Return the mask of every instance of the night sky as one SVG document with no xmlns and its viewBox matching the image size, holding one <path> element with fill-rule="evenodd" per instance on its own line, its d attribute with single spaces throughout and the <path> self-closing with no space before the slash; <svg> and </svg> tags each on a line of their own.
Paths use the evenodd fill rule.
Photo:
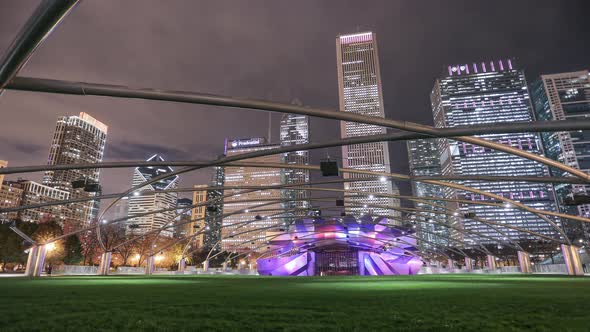
<svg viewBox="0 0 590 332">
<path fill-rule="evenodd" d="M 338 109 L 335 37 L 340 34 L 371 30 L 377 33 L 379 47 L 386 117 L 432 125 L 429 95 L 435 79 L 443 74 L 447 65 L 512 57 L 525 69 L 529 82 L 544 73 L 590 69 L 590 51 L 587 1 L 400 1 L 333 1 L 225 0 L 207 1 L 83 0 L 36 52 L 19 75 L 141 87 L 202 92 L 290 103 L 295 97 L 307 106 Z M 6 91 L 0 98 L 0 159 L 8 160 L 11 166 L 45 164 L 57 116 L 87 112 L 109 126 L 105 160 L 143 160 L 157 151 L 169 160 L 209 160 L 222 153 L 224 137 L 266 136 L 269 116 L 261 112 L 162 102 L 54 95 L 24 92 Z M 0 51 L 4 52 L 39 1 L 0 0 Z M 105 193 L 124 190 L 131 184 L 132 169 L 104 170 L 101 175 Z M 313 118 L 311 122 L 311 135 L 314 142 L 339 137 L 338 122 Z M 407 157 L 404 143 L 392 144 L 392 171 L 407 173 Z M 212 172 L 208 170 L 181 177 L 181 186 L 207 182 Z M 280 115 L 273 114 L 273 140 L 277 140 Z M 316 163 L 325 156 L 326 151 L 313 152 L 312 162 Z M 339 149 L 331 149 L 330 156 L 340 156 Z M 39 174 L 27 174 L 27 178 L 40 179 Z"/>
</svg>

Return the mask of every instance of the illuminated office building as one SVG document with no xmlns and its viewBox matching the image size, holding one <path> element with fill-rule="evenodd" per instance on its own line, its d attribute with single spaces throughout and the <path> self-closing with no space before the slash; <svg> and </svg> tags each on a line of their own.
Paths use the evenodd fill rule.
<svg viewBox="0 0 590 332">
<path fill-rule="evenodd" d="M 566 120 L 587 120 L 590 116 L 590 76 L 587 70 L 582 71 L 543 75 L 531 85 L 531 93 L 537 121 Z M 574 168 L 590 173 L 590 131 L 585 130 L 577 131 L 542 133 L 541 135 L 546 156 Z M 567 206 L 563 204 L 564 200 L 569 194 L 590 195 L 590 186 L 565 184 L 556 184 L 555 189 L 561 211 L 570 214 L 574 214 L 586 217 L 590 217 L 590 205 Z M 564 228 L 571 238 L 582 238 L 584 229 L 583 223 L 569 220 L 564 222 Z M 554 168 L 550 168 L 551 176 L 568 176 L 569 174 Z"/>
<path fill-rule="evenodd" d="M 192 207 L 192 221 L 189 228 L 190 229 L 189 234 L 197 234 L 194 238 L 193 242 L 197 247 L 202 248 L 204 245 L 204 232 L 206 225 L 206 219 L 205 221 L 206 211 L 207 207 L 203 205 L 204 206 Z M 193 191 L 193 196 L 192 203 L 193 205 L 207 201 L 207 185 L 193 185 L 194 189 L 200 189 Z"/>
<path fill-rule="evenodd" d="M 22 194 L 21 205 L 30 205 L 64 200 L 68 200 L 71 196 L 69 191 L 55 188 L 33 181 L 21 181 L 18 186 L 22 185 Z M 18 218 L 23 221 L 28 222 L 37 223 L 45 221 L 54 220 L 63 226 L 64 222 L 68 220 L 75 220 L 78 215 L 73 209 L 66 205 L 56 205 L 19 211 Z"/>
<path fill-rule="evenodd" d="M 280 125 L 280 142 L 281 146 L 290 146 L 310 143 L 309 134 L 309 117 L 305 115 L 293 114 L 283 114 Z M 308 200 L 309 196 L 308 191 L 284 189 L 281 192 L 282 198 L 288 200 L 294 200 L 293 201 L 281 203 L 284 209 L 300 209 L 295 211 L 285 211 L 285 221 L 290 222 L 294 221 L 296 217 L 301 217 L 306 215 L 305 209 L 309 208 L 310 204 Z M 309 170 L 301 169 L 281 169 L 283 184 L 304 183 L 310 182 L 310 175 Z M 290 152 L 283 154 L 283 163 L 295 165 L 309 165 L 309 152 L 306 150 Z M 302 107 L 301 102 L 296 99 L 291 103 Z"/>
<path fill-rule="evenodd" d="M 24 191 L 24 187 L 22 182 L 12 181 L 4 181 L 0 187 L 0 209 L 7 208 L 12 208 L 20 206 L 22 199 Z M 0 213 L 0 220 L 14 220 L 18 219 L 18 211 L 13 211 L 15 212 Z"/>
<path fill-rule="evenodd" d="M 78 116 L 63 116 L 58 118 L 49 153 L 48 165 L 94 163 L 101 162 L 103 158 L 108 126 L 82 111 Z M 97 192 L 87 192 L 82 188 L 72 188 L 72 182 L 76 180 L 85 179 L 98 184 L 100 169 L 75 169 L 48 171 L 44 174 L 43 184 L 57 189 L 69 191 L 71 198 L 81 198 L 95 196 Z M 98 215 L 99 201 L 90 201 L 71 205 L 77 219 L 86 224 Z"/>
<path fill-rule="evenodd" d="M 440 245 L 445 246 L 449 244 L 448 239 L 453 231 L 449 228 L 431 221 L 435 221 L 446 224 L 455 225 L 454 220 L 436 212 L 446 212 L 442 209 L 422 202 L 414 202 L 415 208 L 431 212 L 426 212 L 422 214 L 423 218 L 415 223 L 415 227 L 419 240 L 419 245 L 423 248 L 435 248 Z M 406 142 L 407 146 L 410 176 L 416 177 L 441 175 L 441 169 L 438 151 L 437 139 L 421 139 L 419 140 L 410 140 Z M 412 184 L 412 191 L 414 196 L 423 197 L 444 197 L 445 193 L 443 187 L 421 182 L 415 181 Z M 446 202 L 433 200 L 427 200 L 428 203 L 445 206 Z M 454 234 L 455 238 L 459 234 Z"/>
<path fill-rule="evenodd" d="M 214 168 L 214 172 L 210 187 L 207 190 L 207 201 L 218 199 L 213 203 L 208 204 L 205 214 L 205 218 L 206 232 L 204 233 L 203 244 L 204 248 L 210 249 L 217 244 L 216 248 L 219 249 L 219 241 L 221 241 L 221 229 L 224 210 L 223 198 L 224 190 L 218 188 L 224 186 L 224 180 L 225 168 L 222 166 L 218 166 Z"/>
<path fill-rule="evenodd" d="M 171 189 L 176 189 L 178 185 L 178 176 L 168 177 L 134 191 L 129 197 L 128 212 L 130 216 L 136 215 L 157 210 L 170 209 L 172 210 L 131 218 L 127 222 L 127 234 L 136 235 L 141 235 L 153 230 L 158 229 L 165 225 L 171 225 L 175 218 L 176 212 L 174 209 L 177 204 L 177 193 L 171 192 L 166 192 L 150 193 L 150 191 L 159 191 Z M 135 168 L 132 181 L 132 186 L 135 187 L 140 185 L 146 181 L 174 171 L 170 166 L 142 166 Z M 160 236 L 167 237 L 172 237 L 174 234 L 174 228 L 167 228 L 160 233 Z M 162 156 L 155 154 L 146 161 L 165 161 Z"/>
<path fill-rule="evenodd" d="M 533 120 L 533 112 L 524 72 L 518 69 L 512 59 L 496 61 L 464 64 L 448 66 L 448 74 L 435 82 L 431 97 L 435 126 L 440 128 Z M 439 139 L 439 150 L 443 175 L 548 176 L 548 168 L 537 162 L 494 150 L 448 139 Z M 459 183 L 515 200 L 537 209 L 555 211 L 556 205 L 552 187 L 548 184 L 525 182 L 506 182 L 460 181 Z M 459 209 L 462 214 L 473 212 L 478 217 L 500 223 L 523 228 L 546 235 L 555 236 L 555 231 L 547 222 L 530 213 L 508 207 L 500 207 L 460 204 Z M 537 133 L 523 132 L 516 133 L 481 135 L 476 136 L 494 142 L 503 144 L 535 154 L 543 154 L 540 138 Z M 466 229 L 480 232 L 489 236 L 500 236 L 496 231 L 485 225 L 471 219 L 465 219 L 462 224 Z M 467 192 L 446 190 L 446 195 L 474 201 L 490 201 L 487 197 Z M 518 240 L 532 240 L 533 236 L 510 229 L 504 229 L 507 235 Z"/>
<path fill-rule="evenodd" d="M 175 232 L 175 238 L 181 238 L 186 237 L 192 234 L 193 230 L 192 215 L 192 208 L 188 208 L 193 204 L 193 200 L 188 198 L 177 198 L 177 206 L 175 222 L 176 223 Z"/>
<path fill-rule="evenodd" d="M 337 61 L 340 111 L 376 117 L 384 118 L 383 98 L 376 37 L 371 31 L 336 37 Z M 373 143 L 359 144 L 342 147 L 343 167 L 354 169 L 390 173 L 390 162 L 388 146 L 388 142 L 375 142 Z M 364 207 L 364 204 L 374 204 L 399 207 L 399 200 L 385 197 L 346 195 L 345 200 L 345 208 L 347 213 L 360 214 L 369 213 L 379 215 L 397 215 L 393 211 L 385 209 L 373 209 L 369 207 Z M 389 181 L 373 179 L 371 180 L 346 183 L 344 189 L 359 191 L 366 193 L 397 194 L 399 189 Z M 361 123 L 341 121 L 341 138 L 381 134 L 385 134 L 387 130 L 383 127 Z M 366 175 L 344 173 L 344 178 L 362 178 Z"/>
<path fill-rule="evenodd" d="M 279 200 L 281 196 L 280 190 L 276 189 L 239 194 L 224 198 L 223 212 L 225 216 L 222 222 L 222 249 L 229 251 L 243 252 L 252 250 L 259 251 L 266 250 L 263 245 L 266 241 L 266 231 L 276 231 L 281 224 L 282 210 L 280 202 L 273 202 L 267 200 Z M 281 184 L 281 169 L 273 168 L 249 167 L 227 167 L 225 169 L 225 186 L 268 186 Z M 249 152 L 278 148 L 278 145 L 267 144 L 266 138 L 248 138 L 242 139 L 226 140 L 225 153 L 228 157 Z M 280 154 L 253 158 L 247 160 L 251 162 L 280 163 L 282 158 Z M 225 190 L 225 195 L 236 193 L 241 190 Z M 245 200 L 258 200 L 254 202 L 239 202 Z"/>
</svg>

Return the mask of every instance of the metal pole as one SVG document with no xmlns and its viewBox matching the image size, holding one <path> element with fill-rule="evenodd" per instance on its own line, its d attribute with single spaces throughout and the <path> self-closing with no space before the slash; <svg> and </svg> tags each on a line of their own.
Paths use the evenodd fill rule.
<svg viewBox="0 0 590 332">
<path fill-rule="evenodd" d="M 26 63 L 32 54 L 54 29 L 74 7 L 80 0 L 43 0 L 29 18 L 16 37 L 0 61 L 0 93 Z"/>
<path fill-rule="evenodd" d="M 470 129 L 467 134 L 459 134 L 461 128 L 453 128 L 446 133 L 453 132 L 453 135 L 445 135 L 445 130 L 411 122 L 367 116 L 352 113 L 306 107 L 266 101 L 235 98 L 209 94 L 180 91 L 171 91 L 148 89 L 135 89 L 123 86 L 86 83 L 66 81 L 17 77 L 9 87 L 14 89 L 32 91 L 79 95 L 88 95 L 155 100 L 251 109 L 274 112 L 299 114 L 337 120 L 369 124 L 423 134 L 420 138 L 449 137 L 453 139 L 504 152 L 542 163 L 550 167 L 554 167 L 584 180 L 590 180 L 590 176 L 584 172 L 551 159 L 502 144 L 475 137 L 469 137 L 464 135 L 474 135 L 489 134 L 492 126 L 488 124 L 475 133 Z M 516 132 L 531 131 L 532 126 L 529 122 L 528 127 L 525 131 L 520 123 Z M 170 173 L 166 175 L 171 177 L 175 173 Z"/>
</svg>

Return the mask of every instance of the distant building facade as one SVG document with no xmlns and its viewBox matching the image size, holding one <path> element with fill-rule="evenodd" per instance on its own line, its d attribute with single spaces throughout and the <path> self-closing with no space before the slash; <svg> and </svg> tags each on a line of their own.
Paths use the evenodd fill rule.
<svg viewBox="0 0 590 332">
<path fill-rule="evenodd" d="M 66 200 L 70 198 L 70 192 L 52 187 L 33 181 L 22 181 L 22 194 L 21 205 L 31 205 L 56 201 Z M 64 222 L 69 221 L 76 221 L 79 215 L 66 205 L 54 205 L 50 206 L 37 208 L 20 211 L 18 215 L 18 219 L 27 222 L 37 223 L 46 220 L 54 220 L 63 226 Z"/>
<path fill-rule="evenodd" d="M 207 201 L 217 200 L 213 203 L 208 204 L 205 213 L 206 232 L 204 233 L 203 246 L 208 250 L 212 249 L 213 247 L 220 248 L 222 224 L 224 209 L 223 198 L 224 190 L 219 188 L 224 186 L 225 170 L 224 166 L 218 166 L 214 168 L 214 174 L 210 186 L 207 190 Z"/>
<path fill-rule="evenodd" d="M 12 208 L 20 206 L 22 201 L 24 191 L 24 187 L 22 182 L 10 181 L 4 181 L 0 188 L 0 208 Z M 18 219 L 18 211 L 0 214 L 0 220 L 14 220 Z"/>
<path fill-rule="evenodd" d="M 590 116 L 590 78 L 588 70 L 581 71 L 543 75 L 531 85 L 531 93 L 537 121 L 565 120 L 588 120 Z M 574 168 L 590 173 L 590 131 L 585 130 L 577 131 L 541 133 L 546 156 Z M 590 205 L 568 206 L 564 205 L 564 200 L 569 194 L 590 195 L 590 186 L 585 185 L 557 184 L 555 188 L 561 212 L 590 217 Z M 571 239 L 587 237 L 588 229 L 581 222 L 569 221 L 564 221 L 564 227 Z M 558 169 L 550 168 L 551 176 L 567 176 L 568 174 Z"/>
<path fill-rule="evenodd" d="M 159 191 L 172 189 L 176 189 L 178 185 L 178 176 L 175 176 L 163 179 L 134 191 L 129 198 L 129 203 L 128 208 L 130 216 L 138 215 L 128 220 L 127 234 L 136 235 L 141 235 L 151 231 L 173 223 L 176 214 L 174 209 L 177 203 L 177 193 L 171 192 L 167 192 L 149 193 L 149 191 Z M 173 172 L 172 168 L 168 166 L 144 166 L 135 168 L 133 176 L 132 186 L 136 187 L 148 180 Z M 168 228 L 160 233 L 160 236 L 167 237 L 172 237 L 174 234 L 174 228 Z M 147 159 L 147 161 L 165 161 L 161 155 L 156 154 Z M 140 215 L 144 213 L 164 209 L 169 209 L 169 211 L 160 212 L 147 215 Z"/>
<path fill-rule="evenodd" d="M 63 116 L 58 118 L 49 153 L 48 165 L 92 163 L 102 162 L 106 141 L 108 126 L 82 111 L 78 116 Z M 72 181 L 83 179 L 98 183 L 99 179 L 100 169 L 79 169 L 47 171 L 43 179 L 43 184 L 58 189 L 70 192 L 70 198 L 92 197 L 98 193 L 85 192 L 83 188 L 72 189 Z M 72 204 L 72 209 L 82 223 L 88 223 L 98 215 L 99 201 L 88 201 L 90 202 Z"/>
<path fill-rule="evenodd" d="M 175 222 L 177 225 L 175 228 L 175 238 L 183 238 L 191 235 L 193 231 L 192 214 L 192 209 L 189 207 L 193 204 L 193 200 L 188 198 L 177 198 L 177 206 Z"/>
<path fill-rule="evenodd" d="M 336 38 L 337 60 L 340 111 L 369 116 L 384 118 L 383 96 L 376 36 L 372 31 L 347 35 L 342 35 Z M 382 181 L 374 179 L 371 180 L 345 183 L 345 190 L 361 191 L 368 194 L 360 196 L 348 194 L 345 198 L 345 207 L 346 213 L 359 214 L 369 213 L 379 215 L 397 215 L 397 212 L 387 209 L 374 209 L 363 205 L 372 204 L 387 206 L 399 207 L 399 200 L 393 198 L 370 196 L 370 193 L 380 194 L 399 194 L 397 187 L 389 181 Z M 352 169 L 391 173 L 388 142 L 375 142 L 371 143 L 342 146 L 343 167 Z M 383 127 L 362 123 L 341 121 L 341 137 L 345 138 L 368 135 L 385 134 L 387 130 Z M 366 175 L 344 173 L 344 179 L 364 178 Z"/>
<path fill-rule="evenodd" d="M 305 115 L 293 114 L 284 114 L 281 119 L 280 126 L 280 146 L 290 146 L 310 143 L 309 132 L 309 117 Z M 298 217 L 302 217 L 306 215 L 305 209 L 310 207 L 308 191 L 301 190 L 283 189 L 281 192 L 281 197 L 286 200 L 292 200 L 281 204 L 285 210 L 285 220 L 288 224 L 293 221 Z M 307 183 L 311 180 L 309 170 L 301 169 L 282 169 L 282 184 Z M 309 151 L 303 150 L 284 153 L 282 163 L 294 165 L 309 165 Z M 295 100 L 291 103 L 299 106 L 303 106 L 299 100 Z M 295 211 L 287 211 L 293 209 L 299 209 Z"/>
<path fill-rule="evenodd" d="M 430 204 L 446 206 L 446 202 L 434 200 L 427 200 L 424 202 L 418 202 L 414 201 L 414 206 L 419 209 L 427 211 L 432 211 L 431 213 L 425 212 L 420 214 L 423 218 L 415 221 L 416 231 L 419 238 L 418 244 L 424 248 L 437 248 L 438 246 L 457 245 L 453 243 L 449 243 L 449 239 L 454 232 L 451 228 L 439 225 L 444 224 L 456 227 L 456 223 L 445 215 L 446 211 Z M 410 176 L 414 177 L 442 175 L 439 157 L 437 139 L 408 140 L 407 145 Z M 443 187 L 417 181 L 412 181 L 412 191 L 414 196 L 431 198 L 442 197 L 445 195 Z M 453 234 L 455 238 L 461 238 L 460 234 Z"/>
<path fill-rule="evenodd" d="M 193 207 L 192 210 L 192 216 L 191 229 L 190 234 L 199 234 L 194 237 L 194 242 L 197 247 L 203 248 L 204 244 L 204 233 L 206 229 L 206 221 L 205 219 L 207 207 L 205 204 L 201 206 Z M 193 205 L 206 202 L 207 200 L 207 185 L 194 185 L 193 197 L 192 202 Z"/>
<path fill-rule="evenodd" d="M 511 59 L 498 61 L 453 65 L 448 67 L 448 74 L 436 81 L 431 94 L 431 100 L 435 126 L 440 128 L 533 120 L 533 112 L 524 72 L 518 69 Z M 439 151 L 443 175 L 547 176 L 548 172 L 547 167 L 537 162 L 495 150 L 449 139 L 439 139 Z M 552 211 L 556 211 L 556 204 L 552 186 L 548 184 L 527 182 L 507 182 L 457 181 L 459 183 L 508 198 L 537 209 Z M 458 204 L 459 214 L 475 213 L 477 217 L 508 225 L 515 226 L 550 236 L 555 236 L 556 232 L 547 222 L 532 214 L 518 209 L 478 205 Z M 539 134 L 528 132 L 484 135 L 475 135 L 487 140 L 507 145 L 535 154 L 544 154 Z M 467 231 L 475 231 L 488 236 L 503 236 L 490 227 L 474 220 L 464 219 L 463 226 Z M 475 201 L 489 201 L 489 198 L 474 193 L 446 189 L 446 196 Z M 516 240 L 533 240 L 533 236 L 511 229 L 503 229 L 509 237 Z"/>
<path fill-rule="evenodd" d="M 265 250 L 262 246 L 266 240 L 266 232 L 274 230 L 281 224 L 280 220 L 282 209 L 279 200 L 281 196 L 280 190 L 266 190 L 240 194 L 224 198 L 223 214 L 222 245 L 223 250 L 234 252 L 244 252 L 252 250 L 259 251 Z M 225 186 L 268 186 L 281 184 L 281 170 L 276 168 L 248 167 L 229 167 L 225 168 Z M 226 156 L 232 156 L 250 152 L 278 148 L 279 145 L 267 144 L 265 137 L 226 140 Z M 249 159 L 248 162 L 260 162 L 281 163 L 282 155 L 271 155 Z M 239 192 L 239 190 L 225 190 L 225 195 Z M 242 202 L 245 200 L 258 200 L 254 202 Z M 273 202 L 267 200 L 278 200 Z M 263 204 L 264 206 L 256 207 Z"/>
</svg>

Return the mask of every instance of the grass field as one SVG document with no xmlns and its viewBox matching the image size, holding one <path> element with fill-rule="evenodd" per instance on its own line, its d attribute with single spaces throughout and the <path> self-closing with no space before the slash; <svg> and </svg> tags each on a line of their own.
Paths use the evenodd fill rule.
<svg viewBox="0 0 590 332">
<path fill-rule="evenodd" d="M 547 276 L 427 275 L 395 277 L 332 277 L 298 278 L 228 276 L 186 276 L 121 277 L 56 277 L 33 280 L 22 278 L 0 278 L 0 331 L 48 331 L 154 330 L 177 331 L 183 330 L 222 331 L 337 331 L 390 331 L 407 330 L 430 331 L 490 330 L 505 331 L 528 330 L 551 331 L 590 331 L 590 278 L 551 277 Z"/>
</svg>

